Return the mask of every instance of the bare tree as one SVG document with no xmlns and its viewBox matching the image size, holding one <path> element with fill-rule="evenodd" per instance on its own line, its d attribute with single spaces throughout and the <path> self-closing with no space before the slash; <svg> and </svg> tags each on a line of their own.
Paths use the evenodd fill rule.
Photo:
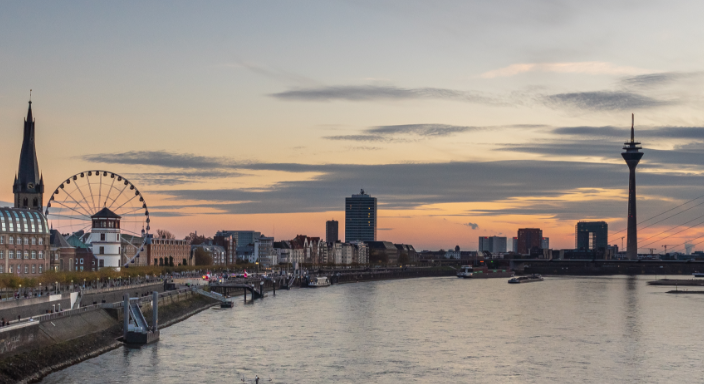
<svg viewBox="0 0 704 384">
<path fill-rule="evenodd" d="M 175 235 L 173 235 L 170 231 L 161 229 L 157 229 L 156 234 L 157 232 L 157 237 L 160 239 L 175 239 Z"/>
</svg>

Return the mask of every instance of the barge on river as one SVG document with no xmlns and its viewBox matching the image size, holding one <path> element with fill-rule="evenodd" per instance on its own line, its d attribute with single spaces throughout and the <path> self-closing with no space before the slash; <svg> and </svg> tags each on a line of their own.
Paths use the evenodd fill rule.
<svg viewBox="0 0 704 384">
<path fill-rule="evenodd" d="M 509 284 L 515 284 L 526 283 L 543 281 L 544 280 L 542 276 L 538 274 L 532 274 L 534 275 L 515 277 L 513 278 L 508 281 Z"/>
</svg>

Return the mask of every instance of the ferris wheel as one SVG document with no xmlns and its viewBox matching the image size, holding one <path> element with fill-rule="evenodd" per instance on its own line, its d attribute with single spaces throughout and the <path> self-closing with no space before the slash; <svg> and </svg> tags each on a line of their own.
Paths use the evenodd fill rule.
<svg viewBox="0 0 704 384">
<path fill-rule="evenodd" d="M 147 241 L 150 228 L 150 220 L 149 213 L 145 199 L 136 186 L 123 176 L 113 172 L 101 170 L 81 172 L 69 177 L 58 186 L 52 194 L 46 206 L 45 215 L 53 228 L 58 230 L 62 235 L 83 235 L 85 240 L 90 237 L 84 235 L 92 231 L 95 216 L 106 209 L 119 216 L 119 231 L 122 235 L 121 241 L 122 245 L 120 253 L 127 257 L 126 266 L 139 255 Z"/>
</svg>

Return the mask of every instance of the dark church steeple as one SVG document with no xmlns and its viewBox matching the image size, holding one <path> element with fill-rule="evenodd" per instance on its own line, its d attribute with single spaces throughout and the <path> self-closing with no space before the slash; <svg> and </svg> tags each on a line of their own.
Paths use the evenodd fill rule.
<svg viewBox="0 0 704 384">
<path fill-rule="evenodd" d="M 16 208 L 29 208 L 42 210 L 43 202 L 43 194 L 44 190 L 43 177 L 40 173 L 36 154 L 35 143 L 35 122 L 32 115 L 31 98 L 30 98 L 28 111 L 24 126 L 23 142 L 21 150 L 18 172 L 15 177 L 13 188 Z"/>
</svg>

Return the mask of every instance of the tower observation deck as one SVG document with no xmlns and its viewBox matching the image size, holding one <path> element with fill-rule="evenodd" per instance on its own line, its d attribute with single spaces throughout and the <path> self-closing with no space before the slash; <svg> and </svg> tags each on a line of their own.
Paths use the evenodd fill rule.
<svg viewBox="0 0 704 384">
<path fill-rule="evenodd" d="M 640 142 L 636 142 L 634 138 L 634 116 L 632 113 L 632 123 L 630 141 L 624 143 L 624 144 L 622 156 L 629 168 L 629 184 L 628 207 L 627 240 L 627 257 L 632 260 L 637 259 L 637 254 L 638 246 L 637 239 L 636 184 L 636 175 L 635 171 L 638 164 L 644 154 L 641 151 Z"/>
</svg>

